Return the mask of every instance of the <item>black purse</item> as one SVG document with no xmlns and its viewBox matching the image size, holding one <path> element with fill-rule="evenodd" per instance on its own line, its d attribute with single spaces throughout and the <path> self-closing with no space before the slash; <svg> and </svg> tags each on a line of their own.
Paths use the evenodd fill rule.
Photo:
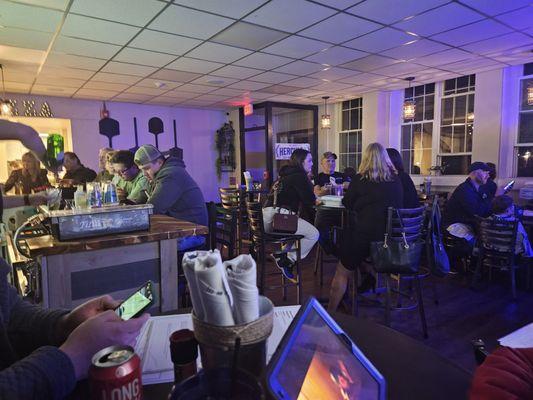
<svg viewBox="0 0 533 400">
<path fill-rule="evenodd" d="M 449 259 L 443 244 L 440 224 L 441 216 L 437 197 L 435 197 L 429 222 L 427 238 L 426 254 L 430 270 L 434 276 L 445 277 L 450 271 L 450 264 Z"/>
<path fill-rule="evenodd" d="M 388 215 L 387 226 L 383 241 L 375 242 L 371 242 L 370 250 L 374 268 L 377 273 L 402 274 L 414 274 L 418 272 L 420 267 L 420 261 L 424 242 L 419 239 L 413 242 L 408 243 L 402 219 L 397 209 L 394 209 L 399 219 L 402 232 L 402 240 L 392 240 L 392 214 Z"/>
</svg>

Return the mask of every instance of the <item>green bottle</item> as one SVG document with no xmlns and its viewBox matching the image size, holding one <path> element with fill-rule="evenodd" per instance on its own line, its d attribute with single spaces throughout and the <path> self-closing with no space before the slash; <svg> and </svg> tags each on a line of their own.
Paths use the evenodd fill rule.
<svg viewBox="0 0 533 400">
<path fill-rule="evenodd" d="M 55 167 L 61 164 L 63 159 L 64 149 L 64 140 L 62 136 L 58 134 L 50 134 L 47 139 L 47 149 L 46 158 L 49 166 Z"/>
</svg>

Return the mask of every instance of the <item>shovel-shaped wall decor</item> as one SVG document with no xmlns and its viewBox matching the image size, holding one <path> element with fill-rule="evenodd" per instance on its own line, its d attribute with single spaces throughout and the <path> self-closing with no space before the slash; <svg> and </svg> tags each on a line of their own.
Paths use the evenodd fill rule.
<svg viewBox="0 0 533 400">
<path fill-rule="evenodd" d="M 132 153 L 135 153 L 138 149 L 139 148 L 138 137 L 137 122 L 136 117 L 133 118 L 134 126 L 134 132 L 135 146 L 129 149 Z"/>
<path fill-rule="evenodd" d="M 183 160 L 183 149 L 178 147 L 177 144 L 177 137 L 176 120 L 173 120 L 174 142 L 174 147 L 170 148 L 167 152 L 168 155 L 175 157 L 181 160 Z"/>
<path fill-rule="evenodd" d="M 109 112 L 106 108 L 105 101 L 103 104 L 103 108 L 101 111 L 101 119 L 99 122 L 99 133 L 107 137 L 109 141 L 109 147 L 113 149 L 112 142 L 112 138 L 119 135 L 120 131 L 119 122 L 109 117 Z"/>
<path fill-rule="evenodd" d="M 151 133 L 155 136 L 155 145 L 157 149 L 158 147 L 158 135 L 164 132 L 164 127 L 163 122 L 160 118 L 156 117 L 152 117 L 148 122 L 148 131 Z"/>
</svg>

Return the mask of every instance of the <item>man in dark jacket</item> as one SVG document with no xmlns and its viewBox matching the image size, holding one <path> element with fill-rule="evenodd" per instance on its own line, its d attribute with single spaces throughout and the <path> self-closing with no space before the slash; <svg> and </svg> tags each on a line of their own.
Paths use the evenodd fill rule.
<svg viewBox="0 0 533 400">
<path fill-rule="evenodd" d="M 154 214 L 162 214 L 201 225 L 208 226 L 207 210 L 202 192 L 194 180 L 187 172 L 182 161 L 175 157 L 171 156 L 167 158 L 153 145 L 143 145 L 135 153 L 135 162 L 151 183 L 147 203 L 154 205 Z M 193 236 L 180 241 L 178 245 L 181 251 L 201 244 L 205 238 Z"/>
<path fill-rule="evenodd" d="M 63 165 L 66 169 L 66 173 L 63 178 L 63 181 L 72 184 L 72 185 L 83 184 L 94 181 L 97 175 L 97 173 L 93 170 L 84 166 L 76 154 L 72 152 L 64 152 L 64 158 Z"/>
</svg>

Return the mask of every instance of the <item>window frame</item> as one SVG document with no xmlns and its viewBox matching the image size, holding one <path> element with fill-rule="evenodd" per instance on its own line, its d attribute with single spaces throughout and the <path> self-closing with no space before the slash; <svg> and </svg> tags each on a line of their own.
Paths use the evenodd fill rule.
<svg viewBox="0 0 533 400">
<path fill-rule="evenodd" d="M 527 142 L 519 143 L 520 127 L 520 117 L 522 113 L 533 113 L 533 109 L 529 110 L 522 110 L 522 85 L 525 80 L 533 79 L 533 74 L 528 75 L 524 75 L 519 78 L 518 87 L 518 106 L 516 112 L 516 125 L 515 136 L 513 146 L 513 158 L 512 173 L 514 177 L 521 178 L 532 178 L 528 176 L 518 176 L 518 160 L 519 152 L 521 147 L 533 147 L 533 142 Z"/>
<path fill-rule="evenodd" d="M 339 158 L 338 163 L 338 169 L 342 170 L 347 167 L 341 163 L 344 156 L 355 156 L 355 165 L 354 167 L 357 171 L 361 160 L 363 149 L 362 150 L 363 128 L 363 109 L 364 105 L 362 96 L 360 96 L 339 102 L 339 114 L 340 128 L 337 135 L 338 143 L 338 154 Z M 359 108 L 359 121 L 360 125 L 358 129 L 351 129 L 343 130 L 343 112 L 354 110 Z M 355 152 L 344 152 L 341 146 L 341 135 L 347 135 L 349 140 L 349 133 L 356 133 L 358 136 L 358 142 L 360 145 L 360 151 L 357 151 L 357 143 Z M 347 109 L 343 109 L 343 102 L 346 101 L 350 102 L 359 99 L 360 99 L 360 106 L 352 108 L 351 106 Z M 351 125 L 351 114 L 348 119 Z M 349 149 L 349 143 L 348 145 L 348 151 Z"/>
</svg>

